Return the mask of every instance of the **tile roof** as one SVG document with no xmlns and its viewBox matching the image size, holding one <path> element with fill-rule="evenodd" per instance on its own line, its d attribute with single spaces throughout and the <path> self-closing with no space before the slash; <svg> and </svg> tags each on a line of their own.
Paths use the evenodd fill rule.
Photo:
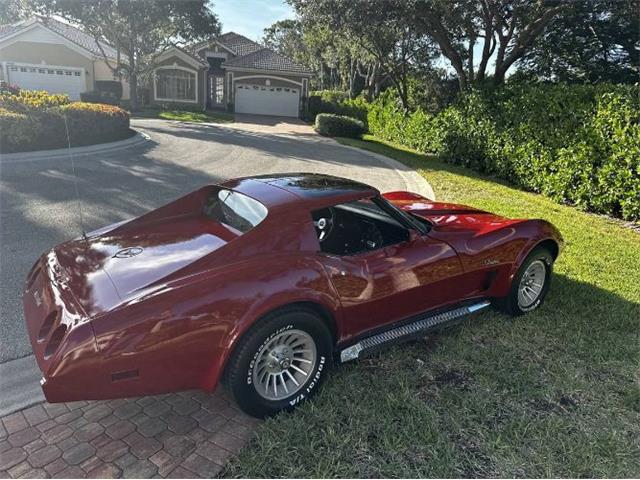
<svg viewBox="0 0 640 480">
<path fill-rule="evenodd" d="M 173 45 L 169 48 L 161 55 L 157 58 L 160 58 L 165 54 L 169 52 L 173 49 L 175 49 L 186 55 L 188 57 L 192 59 L 200 65 L 203 66 L 208 66 L 208 63 L 203 60 L 203 58 L 199 57 L 195 54 L 190 51 L 180 47 L 176 45 Z"/>
<path fill-rule="evenodd" d="M 0 40 L 4 37 L 12 34 L 29 27 L 35 23 L 39 23 L 73 43 L 83 48 L 96 56 L 101 56 L 102 54 L 98 45 L 94 37 L 82 31 L 75 27 L 52 18 L 37 16 L 39 17 L 15 24 L 9 25 L 0 25 Z M 101 41 L 100 44 L 108 57 L 115 58 L 117 54 L 116 50 L 106 43 Z"/>
<path fill-rule="evenodd" d="M 18 25 L 7 24 L 5 25 L 0 25 L 0 39 L 13 33 L 23 28 L 22 26 Z"/>
<path fill-rule="evenodd" d="M 296 63 L 290 59 L 262 46 L 248 38 L 234 32 L 227 32 L 214 39 L 201 42 L 190 47 L 190 51 L 198 51 L 216 41 L 231 51 L 235 53 L 235 57 L 229 59 L 222 64 L 222 67 L 231 67 L 257 69 L 308 74 L 312 73 L 308 68 Z"/>
<path fill-rule="evenodd" d="M 228 67 L 257 69 L 308 74 L 312 73 L 308 68 L 296 63 L 290 59 L 275 52 L 267 48 L 263 48 L 248 54 L 228 60 L 222 64 L 223 68 Z"/>
<path fill-rule="evenodd" d="M 237 56 L 243 56 L 261 49 L 263 48 L 261 45 L 241 35 L 234 32 L 228 32 L 219 36 L 216 40 L 231 50 L 235 52 Z"/>
</svg>

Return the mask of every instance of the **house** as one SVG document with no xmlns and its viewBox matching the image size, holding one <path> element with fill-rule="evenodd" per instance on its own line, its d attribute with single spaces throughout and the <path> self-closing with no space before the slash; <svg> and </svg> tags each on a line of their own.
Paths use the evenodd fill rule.
<svg viewBox="0 0 640 480">
<path fill-rule="evenodd" d="M 312 72 L 305 67 L 237 33 L 229 32 L 216 38 L 193 45 L 185 49 L 175 46 L 166 50 L 157 58 L 150 89 L 151 103 L 185 105 L 203 109 L 214 108 L 240 113 L 294 117 L 298 117 L 303 110 L 308 96 L 309 80 Z"/>
<path fill-rule="evenodd" d="M 111 64 L 115 66 L 117 51 L 109 45 L 103 42 L 98 43 L 93 37 L 70 25 L 54 19 L 39 16 L 27 20 L 7 25 L 0 25 L 0 81 L 16 84 L 25 89 L 46 90 L 51 93 L 67 93 L 72 100 L 79 100 L 82 92 L 94 90 L 96 81 L 107 80 L 117 80 L 105 60 L 105 55 Z M 129 85 L 123 81 L 123 99 L 129 99 Z"/>
</svg>

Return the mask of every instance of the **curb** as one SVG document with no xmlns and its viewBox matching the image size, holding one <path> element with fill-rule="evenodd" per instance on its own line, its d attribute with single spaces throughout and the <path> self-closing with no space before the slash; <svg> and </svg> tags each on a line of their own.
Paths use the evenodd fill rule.
<svg viewBox="0 0 640 480">
<path fill-rule="evenodd" d="M 316 140 L 323 141 L 329 141 L 341 147 L 353 150 L 370 156 L 389 166 L 399 174 L 405 184 L 407 191 L 420 194 L 435 202 L 435 194 L 432 187 L 421 175 L 400 162 L 396 160 L 386 156 L 360 148 L 342 144 L 330 137 L 324 137 L 317 134 Z M 141 118 L 141 120 L 155 120 L 159 121 L 177 123 L 216 127 L 227 129 L 236 130 L 237 128 L 225 123 L 196 122 L 150 118 L 149 119 Z M 264 134 L 292 138 L 296 136 L 289 133 L 276 133 L 264 132 Z"/>
<path fill-rule="evenodd" d="M 127 139 L 94 145 L 48 150 L 43 150 L 31 152 L 22 152 L 6 154 L 0 154 L 0 163 L 8 163 L 30 161 L 63 157 L 67 157 L 70 155 L 84 155 L 114 151 L 144 144 L 150 141 L 150 137 L 146 134 L 133 128 L 130 129 L 137 133 Z"/>
<path fill-rule="evenodd" d="M 39 381 L 42 375 L 36 363 L 34 355 L 27 356 L 0 364 L 0 385 L 2 393 L 0 400 L 0 417 L 2 417 L 41 402 L 45 401 L 43 393 L 40 387 Z"/>
</svg>

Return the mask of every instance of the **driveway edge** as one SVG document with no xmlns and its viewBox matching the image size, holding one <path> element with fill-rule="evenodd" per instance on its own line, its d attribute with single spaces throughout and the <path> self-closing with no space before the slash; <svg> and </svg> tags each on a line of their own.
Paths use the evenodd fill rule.
<svg viewBox="0 0 640 480">
<path fill-rule="evenodd" d="M 435 201 L 435 194 L 432 187 L 421 175 L 404 164 L 394 159 L 380 154 L 356 147 L 342 144 L 333 139 L 330 139 L 334 142 L 344 148 L 351 149 L 371 156 L 384 163 L 396 171 L 400 175 L 404 182 L 408 191 L 421 194 L 430 200 Z"/>
<path fill-rule="evenodd" d="M 126 139 L 117 141 L 86 146 L 27 152 L 22 152 L 6 154 L 0 154 L 0 163 L 20 162 L 34 160 L 40 160 L 46 158 L 52 158 L 65 157 L 71 155 L 82 155 L 109 152 L 140 145 L 150 141 L 150 137 L 146 134 L 133 128 L 130 129 L 137 133 Z"/>
<path fill-rule="evenodd" d="M 432 187 L 420 174 L 401 162 L 383 155 L 353 146 L 343 144 L 330 137 L 326 137 L 316 134 L 319 140 L 331 142 L 341 147 L 353 150 L 370 156 L 385 164 L 397 172 L 405 184 L 407 191 L 421 194 L 430 200 L 435 201 L 435 194 Z M 155 120 L 167 122 L 216 127 L 226 129 L 234 130 L 238 128 L 231 125 L 234 122 L 226 123 L 195 122 L 176 120 L 159 119 L 153 118 L 149 119 L 145 118 L 142 120 Z M 292 138 L 294 136 L 288 133 L 276 133 L 264 132 L 268 135 L 281 136 Z"/>
<path fill-rule="evenodd" d="M 16 359 L 0 364 L 0 385 L 2 393 L 2 397 L 0 400 L 0 418 L 36 404 L 41 403 L 45 400 L 39 382 L 42 375 L 36 363 L 34 355 L 28 355 L 28 356 Z"/>
</svg>

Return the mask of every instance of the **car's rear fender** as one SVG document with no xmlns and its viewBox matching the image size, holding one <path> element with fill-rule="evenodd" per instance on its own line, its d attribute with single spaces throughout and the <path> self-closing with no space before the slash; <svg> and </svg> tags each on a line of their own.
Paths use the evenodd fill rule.
<svg viewBox="0 0 640 480">
<path fill-rule="evenodd" d="M 203 390 L 212 390 L 217 384 L 223 372 L 229 357 L 244 334 L 253 326 L 268 314 L 293 305 L 302 305 L 316 310 L 327 324 L 336 338 L 340 338 L 342 324 L 340 303 L 334 293 L 331 285 L 322 266 L 314 260 L 308 259 L 301 260 L 297 268 L 284 273 L 283 277 L 278 280 L 279 285 L 276 291 L 261 288 L 260 282 L 255 284 L 254 296 L 255 300 L 242 314 L 234 324 L 220 336 L 216 350 L 218 354 L 213 358 L 207 374 L 203 378 L 202 386 Z"/>
</svg>

